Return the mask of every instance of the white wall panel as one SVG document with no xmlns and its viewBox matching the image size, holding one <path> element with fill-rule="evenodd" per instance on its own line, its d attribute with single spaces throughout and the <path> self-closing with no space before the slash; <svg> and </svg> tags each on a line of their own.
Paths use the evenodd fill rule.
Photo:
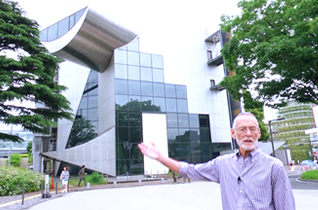
<svg viewBox="0 0 318 210">
<path fill-rule="evenodd" d="M 143 137 L 143 141 L 145 144 L 150 146 L 152 142 L 158 147 L 163 155 L 168 156 L 168 149 L 167 134 L 166 115 L 164 114 L 153 114 L 143 113 L 142 116 L 142 125 Z M 144 159 L 144 173 L 147 174 L 155 174 L 159 173 L 161 174 L 166 173 L 170 170 L 169 169 L 157 161 L 149 158 L 145 156 Z"/>
</svg>

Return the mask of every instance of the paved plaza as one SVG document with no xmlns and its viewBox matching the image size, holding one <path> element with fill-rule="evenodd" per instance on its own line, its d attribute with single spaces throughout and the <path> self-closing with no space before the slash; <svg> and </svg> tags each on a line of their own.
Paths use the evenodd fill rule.
<svg viewBox="0 0 318 210">
<path fill-rule="evenodd" d="M 191 182 L 193 183 L 177 184 L 170 184 L 146 186 L 141 186 L 129 188 L 119 188 L 96 190 L 91 190 L 65 194 L 61 197 L 55 198 L 31 207 L 29 209 L 35 210 L 78 209 L 124 209 L 135 210 L 150 209 L 154 210 L 171 209 L 179 209 L 188 210 L 198 209 L 202 210 L 209 209 L 222 209 L 220 189 L 218 184 L 210 182 Z M 317 210 L 317 200 L 318 190 L 293 190 L 296 202 L 296 210 Z"/>
</svg>

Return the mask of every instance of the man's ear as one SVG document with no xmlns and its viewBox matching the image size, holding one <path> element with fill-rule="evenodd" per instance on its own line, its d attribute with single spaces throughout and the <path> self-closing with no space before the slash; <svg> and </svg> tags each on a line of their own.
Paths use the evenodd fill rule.
<svg viewBox="0 0 318 210">
<path fill-rule="evenodd" d="M 235 131 L 232 127 L 231 129 L 231 134 L 233 139 L 236 139 Z"/>
</svg>

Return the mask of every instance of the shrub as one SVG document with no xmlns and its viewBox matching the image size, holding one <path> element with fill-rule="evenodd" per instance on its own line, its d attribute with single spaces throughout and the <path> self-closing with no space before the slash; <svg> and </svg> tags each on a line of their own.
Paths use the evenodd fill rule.
<svg viewBox="0 0 318 210">
<path fill-rule="evenodd" d="M 14 153 L 15 154 L 11 154 L 11 158 L 10 163 L 11 166 L 20 167 L 21 167 L 21 159 L 20 154 Z M 6 161 L 6 165 L 8 165 L 8 158 Z"/>
<path fill-rule="evenodd" d="M 304 172 L 301 176 L 301 179 L 310 180 L 318 180 L 318 170 L 312 170 Z"/>
<path fill-rule="evenodd" d="M 20 154 L 20 157 L 23 158 L 28 158 L 29 155 L 27 154 Z"/>
<path fill-rule="evenodd" d="M 106 182 L 101 174 L 100 176 L 98 172 L 94 172 L 90 175 L 87 175 L 86 178 L 87 182 L 91 184 L 106 184 L 107 182 L 107 180 Z"/>
<path fill-rule="evenodd" d="M 38 191 L 41 189 L 41 185 L 44 184 L 44 175 L 33 171 L 15 167 L 9 166 L 11 167 L 5 166 L 0 166 L 0 196 L 21 194 L 22 193 L 22 189 L 25 188 L 25 192 L 29 192 Z"/>
</svg>

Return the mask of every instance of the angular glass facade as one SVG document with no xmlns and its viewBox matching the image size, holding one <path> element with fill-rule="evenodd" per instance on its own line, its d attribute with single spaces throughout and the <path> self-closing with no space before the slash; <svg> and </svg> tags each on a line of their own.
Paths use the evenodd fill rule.
<svg viewBox="0 0 318 210">
<path fill-rule="evenodd" d="M 70 148 L 87 142 L 93 139 L 97 136 L 98 132 L 97 128 L 98 114 L 98 72 L 91 70 L 80 102 L 73 124 L 66 146 L 66 148 Z"/>
<path fill-rule="evenodd" d="M 50 26 L 49 27 L 42 30 L 40 34 L 40 41 L 48 42 L 53 41 L 61 37 L 67 33 L 67 32 L 73 28 L 73 27 L 78 21 L 82 16 L 87 8 L 87 7 L 79 11 Z"/>
<path fill-rule="evenodd" d="M 211 144 L 209 115 L 189 114 L 188 112 L 187 89 L 185 85 L 168 84 L 164 83 L 163 56 L 144 53 L 139 52 L 139 40 L 137 39 L 128 46 L 115 51 L 114 59 L 115 63 L 115 84 L 116 106 L 116 170 L 117 175 L 128 174 L 143 174 L 143 157 L 138 148 L 138 143 L 142 142 L 142 112 L 158 112 L 165 113 L 167 117 L 168 148 L 169 156 L 175 159 L 180 160 L 197 163 L 209 160 L 219 155 L 218 147 L 225 147 L 230 150 L 232 144 L 228 143 Z"/>
</svg>

